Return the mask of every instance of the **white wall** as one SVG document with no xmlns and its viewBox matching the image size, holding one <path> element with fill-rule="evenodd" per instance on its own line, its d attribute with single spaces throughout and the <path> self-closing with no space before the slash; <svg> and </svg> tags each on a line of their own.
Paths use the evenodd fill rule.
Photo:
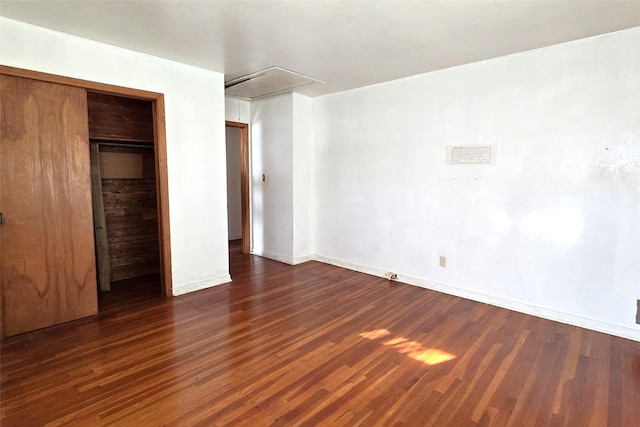
<svg viewBox="0 0 640 427">
<path fill-rule="evenodd" d="M 635 325 L 636 300 L 640 298 L 640 70 L 640 27 L 635 29 L 531 51 L 314 99 L 314 182 L 316 230 L 315 250 L 321 260 L 373 273 L 396 272 L 403 281 L 639 340 L 640 326 Z M 496 166 L 446 166 L 445 147 L 457 144 L 498 144 Z M 447 268 L 438 267 L 438 256 L 447 256 Z"/>
<path fill-rule="evenodd" d="M 250 102 L 241 100 L 240 99 L 230 98 L 226 97 L 225 100 L 225 117 L 227 121 L 230 121 L 244 123 L 249 123 L 250 119 Z"/>
<path fill-rule="evenodd" d="M 228 228 L 228 240 L 242 239 L 242 217 L 241 194 L 241 173 L 240 166 L 241 162 L 240 151 L 240 128 L 226 127 L 226 154 L 227 176 L 227 206 Z"/>
<path fill-rule="evenodd" d="M 222 74 L 169 61 L 7 19 L 0 17 L 0 38 L 2 42 L 0 62 L 5 65 L 99 82 L 164 93 L 165 105 L 173 285 L 174 295 L 229 281 L 227 237 L 225 149 L 224 122 L 225 112 L 223 78 Z"/>
<path fill-rule="evenodd" d="M 311 260 L 313 253 L 312 190 L 313 144 L 313 99 L 299 94 L 294 93 L 292 98 L 293 104 L 293 162 L 292 166 L 293 174 L 293 260 L 294 264 Z"/>
<path fill-rule="evenodd" d="M 253 253 L 290 264 L 296 264 L 312 259 L 312 172 L 313 144 L 313 99 L 303 95 L 292 93 L 287 93 L 251 102 L 251 129 L 252 217 Z M 265 174 L 266 181 L 262 181 L 262 174 Z"/>
<path fill-rule="evenodd" d="M 293 264 L 293 172 L 292 168 L 293 156 L 293 109 L 292 94 L 288 93 L 252 102 L 250 127 L 251 131 L 250 149 L 251 153 L 252 215 L 252 253 Z M 261 180 L 264 173 L 265 181 Z"/>
</svg>

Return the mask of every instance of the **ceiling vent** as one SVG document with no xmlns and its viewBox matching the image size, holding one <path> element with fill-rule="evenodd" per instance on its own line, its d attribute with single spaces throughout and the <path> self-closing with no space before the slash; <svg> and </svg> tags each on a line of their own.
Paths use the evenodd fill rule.
<svg viewBox="0 0 640 427">
<path fill-rule="evenodd" d="M 225 82 L 225 95 L 230 96 L 254 99 L 291 91 L 312 84 L 323 84 L 324 82 L 278 67 L 273 67 Z"/>
</svg>

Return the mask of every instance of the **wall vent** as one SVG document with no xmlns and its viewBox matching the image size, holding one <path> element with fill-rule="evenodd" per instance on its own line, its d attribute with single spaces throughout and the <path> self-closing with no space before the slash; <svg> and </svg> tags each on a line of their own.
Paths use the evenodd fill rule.
<svg viewBox="0 0 640 427">
<path fill-rule="evenodd" d="M 494 143 L 493 145 L 465 145 L 447 146 L 447 164 L 457 165 L 472 164 L 495 164 L 497 147 Z"/>
</svg>

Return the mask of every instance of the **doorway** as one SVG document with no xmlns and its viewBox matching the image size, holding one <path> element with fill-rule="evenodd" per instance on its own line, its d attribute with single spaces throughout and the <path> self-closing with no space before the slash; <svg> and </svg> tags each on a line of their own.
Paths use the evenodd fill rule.
<svg viewBox="0 0 640 427">
<path fill-rule="evenodd" d="M 248 254 L 250 250 L 250 202 L 248 134 L 248 124 L 236 122 L 226 121 L 227 169 L 228 218 L 230 250 L 241 250 L 242 254 Z"/>
</svg>

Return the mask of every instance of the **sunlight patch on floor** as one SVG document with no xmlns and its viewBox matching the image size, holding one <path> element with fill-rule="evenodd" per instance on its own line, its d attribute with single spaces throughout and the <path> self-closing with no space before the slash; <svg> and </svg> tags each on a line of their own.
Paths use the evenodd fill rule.
<svg viewBox="0 0 640 427">
<path fill-rule="evenodd" d="M 454 359 L 456 356 L 438 349 L 426 348 L 421 344 L 403 337 L 397 337 L 386 340 L 382 344 L 396 349 L 400 354 L 405 354 L 414 359 L 429 365 L 434 365 Z M 386 329 L 378 329 L 372 331 L 359 334 L 361 337 L 373 340 L 388 337 L 392 333 Z"/>
</svg>

